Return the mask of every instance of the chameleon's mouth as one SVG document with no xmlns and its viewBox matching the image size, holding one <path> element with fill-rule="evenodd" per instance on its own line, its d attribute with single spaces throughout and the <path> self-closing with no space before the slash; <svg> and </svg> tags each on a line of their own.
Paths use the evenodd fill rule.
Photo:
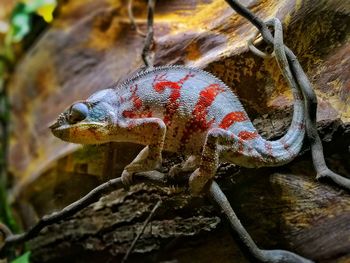
<svg viewBox="0 0 350 263">
<path fill-rule="evenodd" d="M 49 126 L 53 135 L 65 141 L 75 143 L 92 144 L 96 144 L 101 143 L 105 141 L 106 135 L 108 132 L 107 123 L 91 122 L 87 123 L 81 122 L 75 124 L 61 123 L 58 121 Z"/>
<path fill-rule="evenodd" d="M 108 124 L 104 123 L 98 122 L 82 122 L 74 124 L 61 123 L 58 121 L 56 121 L 56 122 L 50 125 L 49 128 L 51 131 L 60 130 L 70 129 L 79 128 L 83 128 L 83 129 L 95 127 L 104 127 Z"/>
<path fill-rule="evenodd" d="M 50 128 L 52 132 L 57 129 L 62 128 L 64 126 L 69 126 L 67 121 L 67 114 L 63 113 L 61 113 L 53 124 L 49 125 L 49 130 Z"/>
<path fill-rule="evenodd" d="M 54 130 L 62 126 L 58 121 L 56 121 L 48 127 L 50 128 L 48 129 Z"/>
</svg>

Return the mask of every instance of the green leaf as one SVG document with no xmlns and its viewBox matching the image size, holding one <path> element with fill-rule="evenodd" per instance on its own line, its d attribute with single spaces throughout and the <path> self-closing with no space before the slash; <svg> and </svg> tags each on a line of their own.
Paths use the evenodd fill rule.
<svg viewBox="0 0 350 263">
<path fill-rule="evenodd" d="M 22 40 L 24 36 L 28 34 L 30 32 L 31 26 L 31 22 L 30 15 L 31 14 L 26 11 L 26 6 L 22 3 L 17 4 L 17 5 L 13 11 L 11 19 L 11 31 L 12 39 L 10 39 L 14 42 L 18 42 Z"/>
<path fill-rule="evenodd" d="M 27 13 L 30 13 L 35 12 L 44 19 L 47 23 L 51 22 L 53 18 L 52 16 L 53 12 L 57 5 L 57 1 L 55 0 L 22 0 L 25 4 L 25 9 Z"/>
<path fill-rule="evenodd" d="M 31 255 L 30 251 L 29 251 L 12 261 L 11 263 L 30 263 L 29 259 L 30 257 L 30 253 Z"/>
<path fill-rule="evenodd" d="M 30 16 L 27 14 L 17 14 L 13 19 L 13 24 L 12 22 L 13 28 L 13 40 L 14 42 L 18 42 L 22 40 L 24 36 L 28 34 L 29 33 L 31 28 L 30 21 Z"/>
<path fill-rule="evenodd" d="M 30 31 L 32 27 L 31 20 L 32 14 L 36 13 L 36 14 L 40 16 L 48 23 L 52 22 L 53 18 L 53 13 L 57 5 L 57 0 L 22 0 L 22 2 L 18 3 L 15 7 L 12 13 L 11 22 L 11 41 L 16 42 L 20 42 Z"/>
</svg>

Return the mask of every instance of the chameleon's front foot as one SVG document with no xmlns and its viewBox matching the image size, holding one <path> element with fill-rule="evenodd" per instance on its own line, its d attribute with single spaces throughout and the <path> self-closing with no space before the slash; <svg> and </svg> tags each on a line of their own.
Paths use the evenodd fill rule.
<svg viewBox="0 0 350 263">
<path fill-rule="evenodd" d="M 133 184 L 134 176 L 135 173 L 140 172 L 155 170 L 159 170 L 161 167 L 162 160 L 161 155 L 154 151 L 152 147 L 148 146 L 146 146 L 129 165 L 127 165 L 122 173 L 121 178 L 122 182 L 126 188 Z"/>
<path fill-rule="evenodd" d="M 153 167 L 146 168 L 148 166 L 142 166 L 142 165 L 136 167 L 140 167 L 139 169 L 132 169 L 132 171 L 127 170 L 129 169 L 124 169 L 121 175 L 121 180 L 125 188 L 128 189 L 134 182 L 135 177 L 134 179 L 136 173 L 141 172 L 143 172 L 155 170 L 161 170 L 161 164 L 157 163 L 158 164 L 151 166 Z M 141 168 L 143 167 L 145 168 Z"/>
<path fill-rule="evenodd" d="M 125 188 L 128 189 L 133 183 L 133 173 L 131 172 L 126 171 L 128 170 L 123 170 L 121 177 L 121 180 Z"/>
</svg>

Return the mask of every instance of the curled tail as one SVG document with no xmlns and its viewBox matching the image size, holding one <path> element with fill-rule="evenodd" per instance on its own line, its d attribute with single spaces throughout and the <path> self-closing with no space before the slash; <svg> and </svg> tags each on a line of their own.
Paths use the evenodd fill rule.
<svg viewBox="0 0 350 263">
<path fill-rule="evenodd" d="M 293 92 L 294 98 L 294 111 L 292 121 L 290 126 L 286 134 L 281 138 L 277 140 L 273 141 L 266 140 L 260 137 L 260 147 L 256 147 L 257 151 L 258 151 L 265 166 L 282 165 L 291 161 L 298 155 L 303 144 L 305 133 L 304 116 L 304 109 L 303 102 L 298 96 L 298 92 Z"/>
<path fill-rule="evenodd" d="M 291 124 L 286 134 L 280 139 L 273 141 L 266 140 L 260 137 L 256 148 L 260 156 L 264 166 L 268 165 L 269 166 L 280 165 L 289 162 L 295 158 L 299 152 L 302 146 L 305 134 L 305 110 L 302 93 L 298 85 L 294 80 L 285 54 L 283 39 L 282 25 L 278 19 L 274 18 L 266 23 L 274 26 L 275 34 L 274 48 L 275 56 L 282 73 L 292 90 L 294 99 L 294 110 Z"/>
</svg>

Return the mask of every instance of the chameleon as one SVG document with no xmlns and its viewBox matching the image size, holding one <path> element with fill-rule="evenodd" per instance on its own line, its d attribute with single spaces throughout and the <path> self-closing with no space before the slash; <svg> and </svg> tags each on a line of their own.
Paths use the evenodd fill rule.
<svg viewBox="0 0 350 263">
<path fill-rule="evenodd" d="M 303 98 L 298 88 L 292 88 L 294 100 L 293 117 L 290 125 L 284 136 L 277 140 L 272 141 L 264 139 L 258 132 L 252 123 L 238 98 L 228 86 L 212 74 L 202 70 L 183 66 L 163 66 L 146 69 L 137 73 L 124 82 L 113 87 L 98 91 L 85 100 L 75 102 L 58 116 L 57 120 L 50 128 L 55 136 L 65 141 L 81 144 L 98 144 L 110 142 L 129 142 L 141 144 L 145 146 L 131 163 L 124 168 L 120 179 L 127 185 L 131 183 L 134 173 L 158 169 L 162 166 L 162 151 L 181 153 L 189 158 L 182 164 L 173 166 L 170 170 L 170 175 L 175 174 L 179 169 L 191 172 L 189 183 L 190 192 L 194 195 L 198 195 L 204 192 L 212 180 L 221 161 L 229 162 L 244 167 L 252 168 L 270 166 L 280 166 L 289 162 L 295 158 L 301 149 L 305 133 L 305 116 L 303 104 Z"/>
</svg>

